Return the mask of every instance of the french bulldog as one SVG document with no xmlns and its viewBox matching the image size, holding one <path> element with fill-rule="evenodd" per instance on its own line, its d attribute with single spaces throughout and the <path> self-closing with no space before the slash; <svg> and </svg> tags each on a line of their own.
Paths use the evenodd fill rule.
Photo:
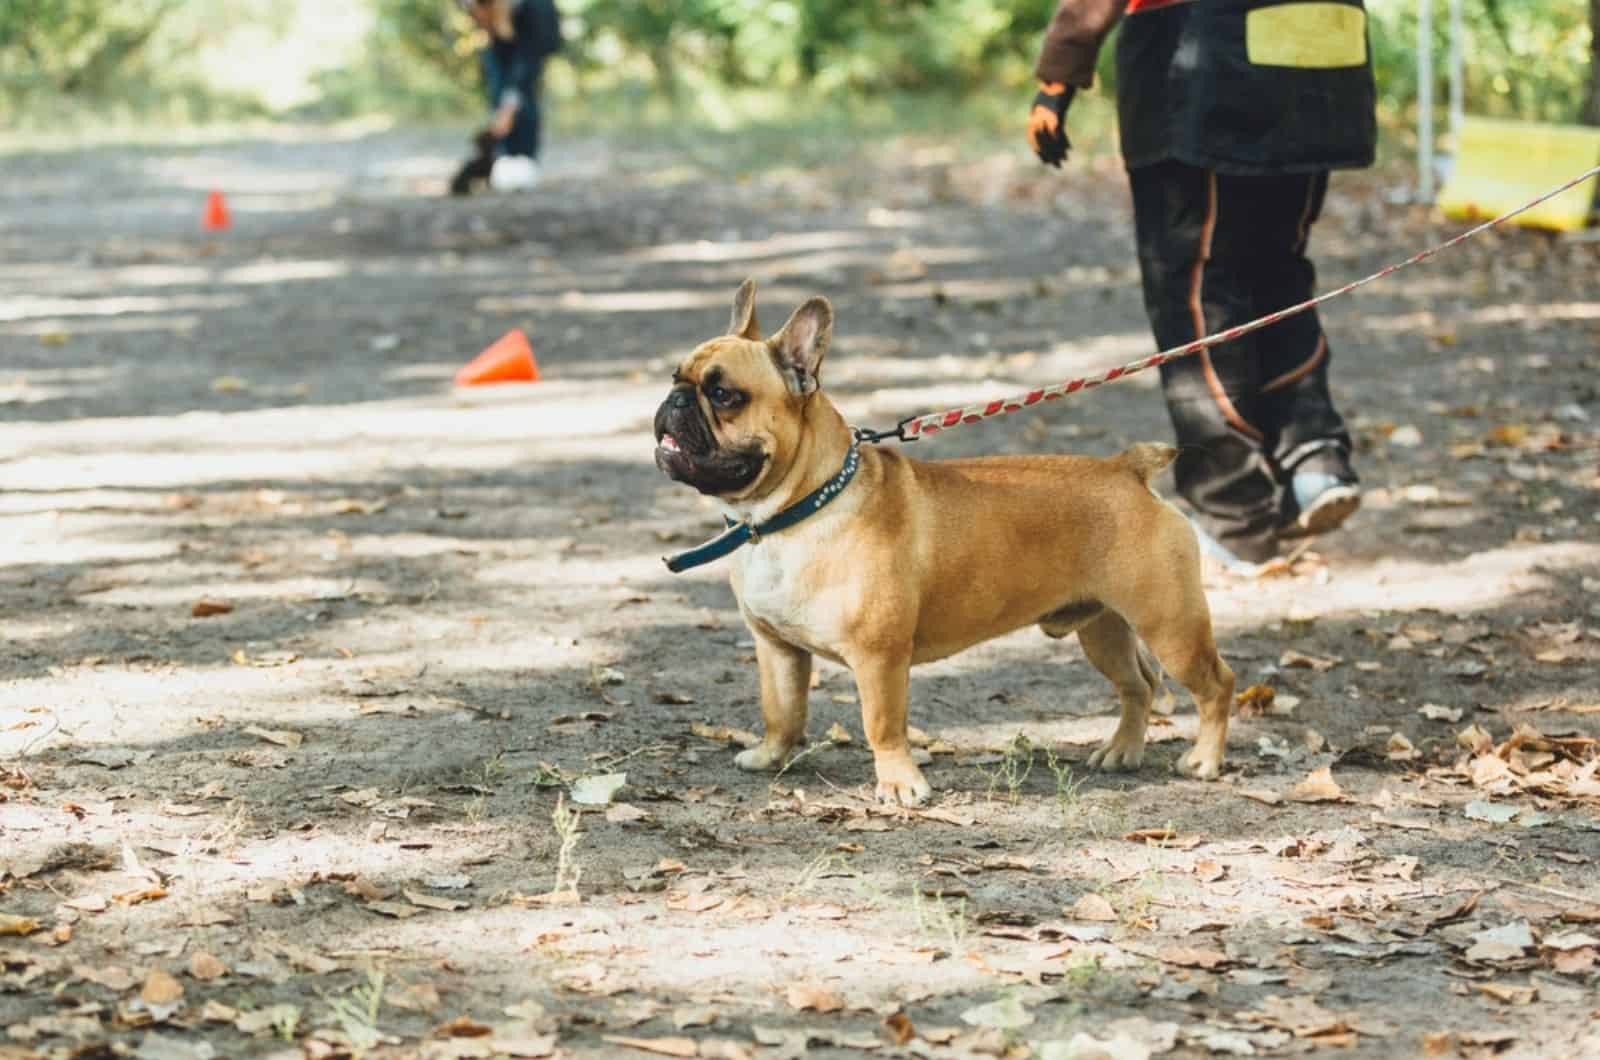
<svg viewBox="0 0 1600 1060">
<path fill-rule="evenodd" d="M 499 141 L 492 131 L 486 128 L 476 133 L 473 139 L 475 154 L 461 165 L 450 182 L 449 191 L 452 196 L 465 196 L 487 189 L 495 160 L 495 154 Z"/>
<path fill-rule="evenodd" d="M 1032 623 L 1055 639 L 1076 632 L 1087 658 L 1110 680 L 1120 699 L 1120 721 L 1113 735 L 1090 756 L 1091 767 L 1132 770 L 1142 762 L 1159 664 L 1193 695 L 1200 715 L 1196 743 L 1177 763 L 1181 773 L 1215 779 L 1222 765 L 1235 677 L 1216 648 L 1195 534 L 1182 514 L 1152 491 L 1150 480 L 1176 456 L 1172 446 L 1140 443 L 1111 458 L 1044 454 L 920 462 L 892 449 L 858 444 L 844 418 L 820 388 L 819 374 L 831 337 L 833 314 L 828 300 L 813 296 L 771 338 L 763 339 L 756 320 L 754 284 L 747 280 L 736 294 L 727 334 L 701 344 L 683 359 L 654 418 L 655 462 L 666 475 L 717 500 L 730 525 L 757 528 L 750 541 L 731 553 L 731 585 L 756 646 L 764 736 L 735 760 L 743 770 L 778 769 L 804 740 L 813 655 L 848 666 L 856 683 L 865 733 L 874 755 L 879 800 L 917 806 L 932 793 L 908 742 L 909 670 L 915 664 L 936 660 Z M 786 523 L 797 504 L 809 514 L 776 532 L 759 532 L 770 520 Z"/>
</svg>

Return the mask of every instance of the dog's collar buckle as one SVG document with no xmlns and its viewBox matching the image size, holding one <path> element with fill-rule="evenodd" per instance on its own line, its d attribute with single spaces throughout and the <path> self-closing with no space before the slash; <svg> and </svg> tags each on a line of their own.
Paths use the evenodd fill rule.
<svg viewBox="0 0 1600 1060">
<path fill-rule="evenodd" d="M 841 468 L 833 477 L 799 501 L 758 525 L 748 520 L 737 522 L 727 519 L 727 528 L 720 536 L 694 548 L 663 559 L 670 572 L 677 573 L 714 561 L 731 553 L 743 545 L 759 543 L 762 538 L 793 526 L 819 511 L 842 493 L 859 468 L 860 457 L 859 444 L 852 442 Z"/>
</svg>

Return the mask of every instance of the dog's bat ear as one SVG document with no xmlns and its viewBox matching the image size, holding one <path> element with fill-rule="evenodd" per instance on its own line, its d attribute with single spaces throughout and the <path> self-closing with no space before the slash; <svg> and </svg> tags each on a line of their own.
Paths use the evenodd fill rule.
<svg viewBox="0 0 1600 1060">
<path fill-rule="evenodd" d="M 759 341 L 761 337 L 755 311 L 755 282 L 747 278 L 739 288 L 735 296 L 729 326 L 728 334 L 752 341 Z"/>
<path fill-rule="evenodd" d="M 792 391 L 807 396 L 818 389 L 820 366 L 830 342 L 833 316 L 831 306 L 825 298 L 814 297 L 798 307 L 777 335 L 770 340 L 769 346 Z"/>
</svg>

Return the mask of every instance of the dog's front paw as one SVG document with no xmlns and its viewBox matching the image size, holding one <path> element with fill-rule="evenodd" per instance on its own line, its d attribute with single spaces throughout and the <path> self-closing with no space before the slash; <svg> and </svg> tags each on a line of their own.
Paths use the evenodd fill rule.
<svg viewBox="0 0 1600 1060">
<path fill-rule="evenodd" d="M 1180 758 L 1176 766 L 1179 772 L 1195 779 L 1206 780 L 1214 780 L 1219 776 L 1222 763 L 1222 753 L 1208 753 L 1197 745 Z"/>
<path fill-rule="evenodd" d="M 1089 755 L 1088 765 L 1092 768 L 1110 771 L 1136 771 L 1142 764 L 1145 751 L 1145 741 L 1141 738 L 1122 739 L 1115 736 Z"/>
<path fill-rule="evenodd" d="M 765 741 L 755 747 L 740 752 L 735 759 L 736 766 L 742 770 L 756 772 L 770 771 L 780 768 L 788 758 L 791 748 L 784 745 L 770 744 Z"/>
<path fill-rule="evenodd" d="M 931 787 L 909 754 L 892 755 L 879 756 L 876 762 L 877 783 L 876 790 L 877 799 L 881 802 L 909 807 L 921 806 L 931 796 Z"/>
</svg>

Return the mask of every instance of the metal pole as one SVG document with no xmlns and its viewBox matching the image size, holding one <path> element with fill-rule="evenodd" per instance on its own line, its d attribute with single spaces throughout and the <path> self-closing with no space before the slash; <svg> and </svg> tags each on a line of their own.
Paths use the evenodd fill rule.
<svg viewBox="0 0 1600 1060">
<path fill-rule="evenodd" d="M 1434 199 L 1434 133 L 1433 110 L 1432 11 L 1434 0 L 1418 0 L 1419 6 L 1417 51 L 1418 81 L 1418 201 L 1431 204 Z"/>
<path fill-rule="evenodd" d="M 1452 163 L 1458 158 L 1462 149 L 1461 140 L 1464 115 L 1464 91 L 1463 0 L 1450 0 L 1449 11 L 1449 132 Z"/>
</svg>

